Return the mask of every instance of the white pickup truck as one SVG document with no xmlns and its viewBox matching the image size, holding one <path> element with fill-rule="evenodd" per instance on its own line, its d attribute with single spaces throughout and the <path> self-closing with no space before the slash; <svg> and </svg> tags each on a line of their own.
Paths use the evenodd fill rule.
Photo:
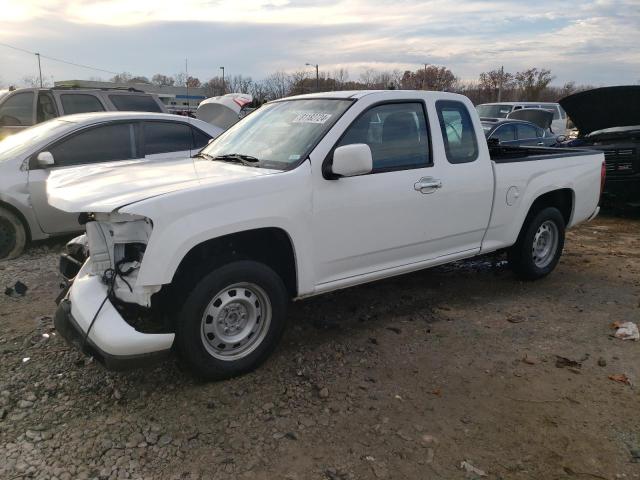
<svg viewBox="0 0 640 480">
<path fill-rule="evenodd" d="M 513 270 L 524 279 L 539 279 L 554 270 L 563 249 L 565 229 L 596 216 L 603 178 L 603 153 L 547 148 L 487 147 L 479 117 L 467 97 L 449 93 L 417 91 L 356 91 L 306 95 L 274 101 L 255 111 L 208 145 L 197 157 L 165 162 L 152 169 L 135 165 L 51 174 L 47 195 L 52 206 L 67 211 L 83 211 L 89 255 L 56 312 L 55 326 L 69 342 L 115 370 L 150 362 L 176 349 L 197 374 L 218 380 L 250 371 L 266 359 L 284 332 L 287 302 L 495 251 L 506 251 Z"/>
</svg>

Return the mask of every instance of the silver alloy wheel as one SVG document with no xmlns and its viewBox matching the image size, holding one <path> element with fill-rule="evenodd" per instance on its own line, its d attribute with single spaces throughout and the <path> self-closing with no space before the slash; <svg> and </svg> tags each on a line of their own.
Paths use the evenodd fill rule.
<svg viewBox="0 0 640 480">
<path fill-rule="evenodd" d="M 226 287 L 216 294 L 206 308 L 201 321 L 201 339 L 208 353 L 216 359 L 232 361 L 246 357 L 262 342 L 268 331 L 272 316 L 272 310 L 269 298 L 263 289 L 253 283 L 239 283 Z"/>
<path fill-rule="evenodd" d="M 545 268 L 552 262 L 557 250 L 559 242 L 559 234 L 557 225 L 552 220 L 547 220 L 540 225 L 535 235 L 534 236 L 532 248 L 532 256 L 534 264 L 539 268 Z"/>
</svg>

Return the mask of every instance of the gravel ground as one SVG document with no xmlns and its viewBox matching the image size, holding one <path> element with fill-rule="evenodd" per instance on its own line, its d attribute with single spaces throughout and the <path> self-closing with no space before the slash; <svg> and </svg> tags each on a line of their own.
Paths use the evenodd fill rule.
<svg viewBox="0 0 640 480">
<path fill-rule="evenodd" d="M 55 333 L 51 319 L 59 283 L 56 271 L 61 241 L 38 245 L 18 260 L 0 263 L 0 287 L 12 286 L 18 279 L 30 287 L 24 297 L 0 297 L 0 478 L 75 479 L 165 478 L 174 479 L 457 479 L 486 477 L 493 479 L 640 479 L 640 400 L 636 386 L 640 379 L 640 342 L 625 342 L 611 337 L 613 321 L 640 321 L 640 218 L 628 218 L 602 217 L 569 233 L 565 254 L 554 275 L 533 284 L 516 281 L 499 257 L 470 261 L 362 286 L 293 304 L 285 340 L 268 362 L 256 372 L 230 381 L 205 384 L 193 378 L 174 358 L 152 369 L 116 374 L 69 349 Z M 609 380 L 609 375 L 626 374 L 631 385 Z"/>
</svg>

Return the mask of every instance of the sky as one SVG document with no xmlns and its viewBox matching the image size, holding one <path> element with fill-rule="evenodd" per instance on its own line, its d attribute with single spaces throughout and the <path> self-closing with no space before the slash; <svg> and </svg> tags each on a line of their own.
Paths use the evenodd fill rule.
<svg viewBox="0 0 640 480">
<path fill-rule="evenodd" d="M 108 71 L 94 71 L 42 58 L 43 76 L 50 80 L 110 78 L 115 71 L 150 77 L 156 73 L 173 74 L 184 71 L 187 57 L 189 74 L 205 80 L 220 74 L 219 66 L 224 66 L 227 75 L 242 74 L 258 80 L 277 70 L 293 71 L 312 70 L 304 63 L 319 64 L 322 73 L 345 67 L 353 81 L 367 68 L 382 70 L 415 70 L 425 63 L 448 66 L 461 80 L 476 80 L 480 72 L 501 67 L 511 72 L 534 67 L 551 69 L 556 86 L 572 80 L 580 84 L 599 85 L 640 84 L 640 0 L 537 1 L 461 0 L 179 0 L 0 0 L 0 43 Z M 23 77 L 37 75 L 37 62 L 35 56 L 0 45 L 0 85 L 19 84 Z"/>
</svg>

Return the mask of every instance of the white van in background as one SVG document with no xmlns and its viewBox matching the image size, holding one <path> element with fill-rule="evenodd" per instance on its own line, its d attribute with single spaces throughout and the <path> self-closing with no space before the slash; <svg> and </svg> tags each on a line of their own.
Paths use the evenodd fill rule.
<svg viewBox="0 0 640 480">
<path fill-rule="evenodd" d="M 501 102 L 499 103 L 491 103 L 481 104 L 476 106 L 479 116 L 483 119 L 491 119 L 506 118 L 508 114 L 516 110 L 532 108 L 549 110 L 553 112 L 553 120 L 551 126 L 552 132 L 557 135 L 565 135 L 567 130 L 567 115 L 561 106 L 557 103 L 525 102 Z"/>
</svg>

